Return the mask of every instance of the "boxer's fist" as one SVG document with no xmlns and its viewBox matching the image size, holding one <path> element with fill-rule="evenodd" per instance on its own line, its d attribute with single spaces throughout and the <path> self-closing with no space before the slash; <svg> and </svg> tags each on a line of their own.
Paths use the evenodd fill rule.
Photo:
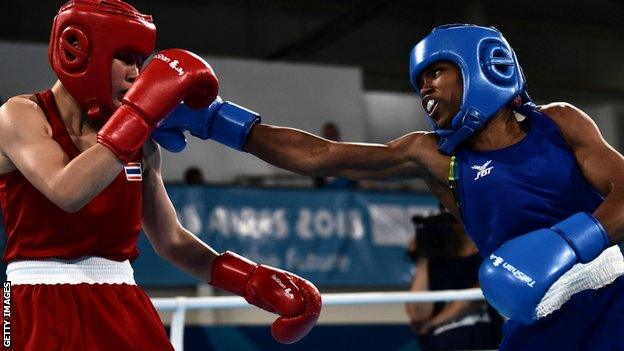
<svg viewBox="0 0 624 351">
<path fill-rule="evenodd" d="M 203 59 L 193 53 L 180 49 L 167 49 L 155 55 L 146 63 L 139 76 L 125 95 L 122 102 L 122 106 L 116 111 L 98 133 L 98 141 L 113 151 L 118 158 L 125 162 L 129 161 L 150 135 L 157 124 L 183 100 L 189 107 L 200 108 L 208 106 L 217 96 L 218 88 L 218 81 L 211 68 Z"/>
<path fill-rule="evenodd" d="M 225 252 L 215 259 L 211 268 L 211 279 L 210 284 L 245 298 L 249 303 L 281 316 L 272 324 L 272 335 L 278 341 L 285 344 L 291 344 L 301 339 L 312 329 L 319 317 L 322 303 L 320 293 L 313 284 L 291 273 L 271 267 L 257 264 L 232 252 Z"/>
<path fill-rule="evenodd" d="M 194 110 L 182 104 L 176 107 L 158 127 L 152 136 L 162 147 L 172 152 L 181 152 L 187 144 L 183 135 L 183 131 L 189 131 L 193 136 L 203 139 L 211 139 L 238 150 L 243 150 L 249 135 L 255 124 L 260 122 L 261 118 L 257 113 L 240 106 L 217 97 L 208 108 Z"/>
<path fill-rule="evenodd" d="M 484 260 L 480 268 L 479 275 L 480 286 L 488 302 L 504 315 L 514 320 L 527 324 L 533 323 L 537 318 L 536 308 L 551 286 L 577 262 L 585 263 L 593 260 L 608 246 L 609 240 L 602 226 L 592 215 L 582 212 L 576 214 L 548 229 L 542 229 L 511 239 Z"/>
</svg>

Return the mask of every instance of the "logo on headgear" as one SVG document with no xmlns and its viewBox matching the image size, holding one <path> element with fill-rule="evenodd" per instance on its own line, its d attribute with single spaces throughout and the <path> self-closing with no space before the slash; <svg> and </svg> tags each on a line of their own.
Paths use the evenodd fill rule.
<svg viewBox="0 0 624 351">
<path fill-rule="evenodd" d="M 460 111 L 452 118 L 450 128 L 442 129 L 433 119 L 427 117 L 434 130 L 441 137 L 438 147 L 441 152 L 451 155 L 459 144 L 481 129 L 499 110 L 508 104 L 521 93 L 526 103 L 531 102 L 525 91 L 526 82 L 516 56 L 511 47 L 499 31 L 494 28 L 465 24 L 454 24 L 437 27 L 414 47 L 410 55 L 410 80 L 415 89 L 419 92 L 419 78 L 425 69 L 435 63 L 443 61 L 450 61 L 459 68 L 463 81 L 463 93 Z"/>
</svg>

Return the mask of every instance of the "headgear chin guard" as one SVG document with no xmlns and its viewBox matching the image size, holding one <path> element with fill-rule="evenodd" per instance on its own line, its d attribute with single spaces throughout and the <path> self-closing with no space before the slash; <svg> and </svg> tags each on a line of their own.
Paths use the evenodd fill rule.
<svg viewBox="0 0 624 351">
<path fill-rule="evenodd" d="M 114 110 L 111 93 L 111 66 L 116 55 L 120 53 L 130 53 L 146 56 L 154 51 L 156 38 L 156 29 L 151 16 L 139 13 L 135 8 L 120 0 L 71 0 L 61 7 L 53 22 L 48 51 L 49 60 L 56 75 L 72 96 L 87 113 L 88 117 L 94 119 L 107 119 Z"/>
<path fill-rule="evenodd" d="M 419 77 L 426 68 L 435 63 L 445 61 L 453 62 L 460 70 L 463 80 L 463 95 L 459 112 L 452 119 L 450 128 L 442 130 L 430 116 L 427 116 L 435 132 L 441 138 L 437 149 L 446 154 L 451 154 L 458 145 L 481 129 L 499 110 L 511 102 L 516 96 L 521 95 L 523 103 L 530 103 L 530 99 L 526 91 L 526 82 L 514 51 L 500 32 L 494 28 L 467 24 L 452 24 L 437 27 L 414 47 L 410 55 L 410 80 L 416 91 L 420 92 Z"/>
</svg>

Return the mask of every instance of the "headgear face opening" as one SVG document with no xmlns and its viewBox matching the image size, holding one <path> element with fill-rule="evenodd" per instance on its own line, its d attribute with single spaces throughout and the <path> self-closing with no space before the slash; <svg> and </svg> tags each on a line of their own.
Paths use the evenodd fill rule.
<svg viewBox="0 0 624 351">
<path fill-rule="evenodd" d="M 52 68 L 64 86 L 86 112 L 88 117 L 94 119 L 107 119 L 114 110 L 111 93 L 111 66 L 116 55 L 122 53 L 130 53 L 146 56 L 154 51 L 156 38 L 156 29 L 151 16 L 139 13 L 135 8 L 120 0 L 71 0 L 61 7 L 53 22 L 48 51 L 48 56 Z"/>
<path fill-rule="evenodd" d="M 499 31 L 494 28 L 465 24 L 451 24 L 437 27 L 414 47 L 410 55 L 410 80 L 416 91 L 420 94 L 419 78 L 423 71 L 432 64 L 443 61 L 453 62 L 459 69 L 463 80 L 463 95 L 459 112 L 452 118 L 450 128 L 441 129 L 429 115 L 429 121 L 440 140 L 437 149 L 446 154 L 451 154 L 459 144 L 477 132 L 502 108 L 508 104 L 517 96 L 522 94 L 523 102 L 530 102 L 526 89 L 526 81 L 513 49 Z"/>
</svg>

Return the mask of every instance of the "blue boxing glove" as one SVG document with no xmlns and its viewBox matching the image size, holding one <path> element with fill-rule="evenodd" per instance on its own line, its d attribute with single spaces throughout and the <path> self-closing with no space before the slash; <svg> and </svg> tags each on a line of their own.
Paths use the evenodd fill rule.
<svg viewBox="0 0 624 351">
<path fill-rule="evenodd" d="M 183 151 L 186 146 L 187 142 L 186 138 L 182 129 L 177 127 L 174 127 L 166 129 L 161 129 L 157 128 L 152 132 L 151 137 L 162 147 L 171 152 L 177 153 Z"/>
<path fill-rule="evenodd" d="M 523 324 L 532 324 L 537 318 L 536 308 L 551 286 L 576 263 L 586 263 L 593 260 L 609 246 L 609 240 L 605 230 L 595 217 L 585 212 L 580 212 L 547 229 L 537 230 L 510 240 L 504 244 L 486 259 L 480 267 L 479 278 L 482 291 L 488 302 L 504 315 Z"/>
<path fill-rule="evenodd" d="M 156 129 L 152 134 L 152 138 L 164 148 L 172 152 L 180 152 L 186 147 L 186 141 L 183 131 L 189 131 L 191 135 L 203 139 L 211 139 L 238 150 L 243 151 L 247 139 L 254 125 L 262 120 L 260 115 L 245 108 L 217 97 L 209 107 L 197 110 L 188 107 L 184 104 L 178 105 Z"/>
</svg>

